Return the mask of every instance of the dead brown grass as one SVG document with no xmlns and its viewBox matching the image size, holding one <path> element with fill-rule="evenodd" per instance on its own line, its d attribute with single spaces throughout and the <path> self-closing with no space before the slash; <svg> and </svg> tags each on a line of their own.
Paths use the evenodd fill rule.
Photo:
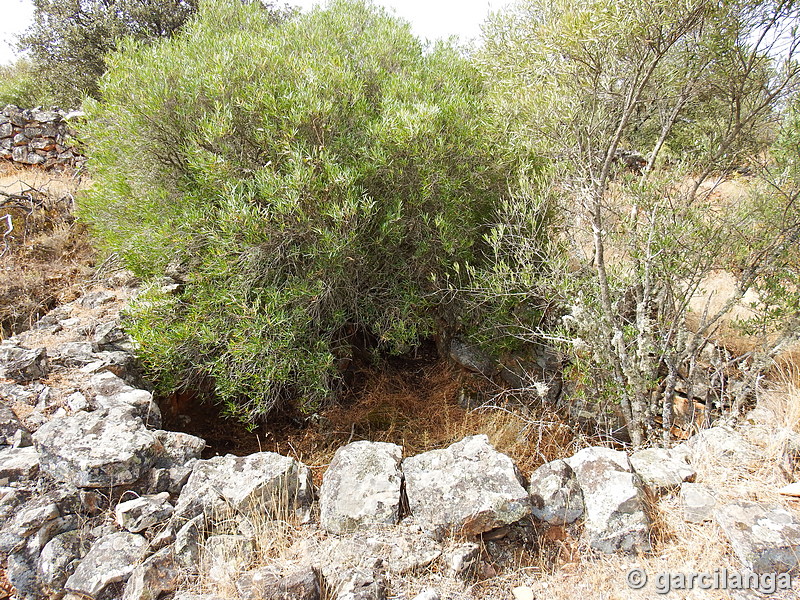
<svg viewBox="0 0 800 600">
<path fill-rule="evenodd" d="M 85 227 L 73 218 L 74 195 L 83 184 L 70 175 L 49 173 L 36 169 L 22 169 L 5 165 L 0 175 L 0 229 L 6 233 L 9 218 L 14 229 L 0 243 L 0 337 L 6 337 L 28 328 L 43 314 L 58 304 L 75 299 L 79 294 L 82 284 L 90 274 L 94 254 L 89 243 Z"/>
</svg>

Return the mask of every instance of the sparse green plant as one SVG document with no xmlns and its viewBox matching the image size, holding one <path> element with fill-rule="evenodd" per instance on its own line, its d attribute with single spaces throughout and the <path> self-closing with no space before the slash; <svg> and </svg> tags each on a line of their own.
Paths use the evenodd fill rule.
<svg viewBox="0 0 800 600">
<path fill-rule="evenodd" d="M 509 256 L 523 256 L 500 277 L 489 270 L 487 279 L 512 295 L 527 287 L 530 298 L 548 298 L 567 311 L 561 332 L 532 321 L 519 321 L 517 335 L 532 342 L 550 339 L 590 366 L 594 381 L 589 392 L 599 398 L 617 398 L 633 444 L 639 445 L 661 433 L 669 441 L 676 384 L 684 379 L 690 391 L 698 381 L 700 356 L 724 318 L 750 290 L 767 291 L 759 308 L 780 335 L 747 365 L 740 357 L 737 364 L 761 372 L 774 348 L 796 332 L 796 308 L 780 301 L 790 299 L 793 279 L 792 241 L 800 230 L 800 212 L 789 196 L 771 193 L 754 184 L 752 197 L 738 204 L 714 203 L 709 179 L 768 151 L 785 102 L 800 82 L 795 26 L 800 10 L 794 3 L 763 1 L 707 2 L 574 1 L 544 2 L 529 0 L 495 16 L 486 26 L 486 44 L 479 58 L 518 146 L 531 147 L 547 160 L 550 175 L 517 201 L 521 208 L 501 214 L 492 240 L 496 264 L 505 265 Z M 529 226 L 516 215 L 545 198 L 553 198 L 562 223 L 550 247 L 529 243 L 515 228 Z M 737 287 L 718 311 L 701 311 L 692 328 L 686 325 L 691 301 L 714 270 L 729 270 L 737 276 Z M 641 172 L 626 170 L 621 149 L 642 149 Z M 659 170 L 659 156 L 671 146 L 672 163 Z M 748 386 L 743 386 L 733 408 L 738 408 Z M 775 319 L 777 307 L 784 306 L 783 318 Z"/>
</svg>

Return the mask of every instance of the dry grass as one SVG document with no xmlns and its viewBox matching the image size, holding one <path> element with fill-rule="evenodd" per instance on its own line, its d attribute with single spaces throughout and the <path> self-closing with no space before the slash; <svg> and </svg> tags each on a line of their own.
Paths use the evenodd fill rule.
<svg viewBox="0 0 800 600">
<path fill-rule="evenodd" d="M 9 218 L 14 229 L 0 241 L 0 269 L 4 275 L 0 278 L 0 337 L 5 337 L 28 328 L 43 314 L 56 305 L 73 300 L 79 295 L 82 282 L 89 277 L 93 255 L 84 226 L 73 219 L 74 196 L 83 185 L 78 179 L 66 174 L 54 174 L 35 169 L 22 169 L 5 165 L 0 175 L 0 229 L 5 234 Z"/>
</svg>

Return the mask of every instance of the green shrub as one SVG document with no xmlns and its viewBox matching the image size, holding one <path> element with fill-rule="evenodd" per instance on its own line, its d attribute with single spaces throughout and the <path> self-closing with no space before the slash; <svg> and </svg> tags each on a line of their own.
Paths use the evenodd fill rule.
<svg viewBox="0 0 800 600">
<path fill-rule="evenodd" d="M 130 326 L 152 375 L 165 390 L 189 386 L 199 377 L 212 382 L 231 412 L 248 419 L 266 413 L 288 397 L 311 410 L 337 386 L 336 360 L 349 357 L 353 332 L 373 340 L 375 353 L 405 353 L 426 337 L 464 325 L 458 291 L 442 296 L 442 281 L 455 279 L 457 265 L 482 261 L 482 237 L 516 167 L 495 134 L 485 105 L 482 80 L 456 48 L 442 44 L 426 50 L 411 33 L 408 24 L 369 3 L 339 1 L 276 26 L 265 12 L 239 3 L 219 1 L 202 4 L 198 19 L 172 40 L 147 47 L 132 45 L 108 59 L 109 70 L 101 83 L 102 102 L 88 101 L 87 139 L 96 183 L 81 209 L 109 250 L 119 251 L 138 274 L 157 281 L 170 261 L 179 260 L 187 270 L 188 283 L 175 295 L 153 284 L 132 307 Z"/>
<path fill-rule="evenodd" d="M 37 83 L 31 63 L 24 59 L 19 59 L 13 65 L 5 66 L 0 66 L 0 108 L 10 104 L 23 108 L 33 108 L 39 105 L 47 105 L 51 101 L 42 91 L 41 86 Z"/>
</svg>

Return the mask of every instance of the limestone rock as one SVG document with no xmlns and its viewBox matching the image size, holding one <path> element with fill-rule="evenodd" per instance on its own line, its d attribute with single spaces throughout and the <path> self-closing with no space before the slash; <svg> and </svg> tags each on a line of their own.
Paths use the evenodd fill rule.
<svg viewBox="0 0 800 600">
<path fill-rule="evenodd" d="M 174 549 L 175 555 L 183 568 L 192 573 L 196 572 L 196 569 L 201 557 L 202 545 L 206 529 L 205 524 L 205 517 L 201 514 L 184 523 L 178 530 L 175 535 Z"/>
<path fill-rule="evenodd" d="M 310 566 L 301 566 L 287 572 L 268 567 L 246 572 L 238 578 L 236 585 L 240 600 L 319 600 L 321 592 L 318 575 Z"/>
<path fill-rule="evenodd" d="M 327 579 L 335 579 L 350 568 L 370 568 L 377 564 L 384 564 L 390 573 L 400 575 L 417 572 L 427 567 L 443 554 L 440 545 L 422 532 L 419 527 L 401 526 L 378 526 L 339 537 L 330 537 L 322 542 L 311 558 L 313 564 L 319 568 Z"/>
<path fill-rule="evenodd" d="M 640 477 L 645 485 L 655 492 L 659 493 L 677 489 L 684 481 L 693 481 L 696 476 L 696 472 L 686 461 L 681 454 L 664 448 L 650 448 L 635 452 L 630 457 L 630 462 L 634 470 Z"/>
<path fill-rule="evenodd" d="M 739 502 L 721 507 L 715 511 L 714 518 L 727 537 L 737 557 L 748 568 L 757 573 L 792 572 L 797 570 L 800 553 L 800 524 L 787 509 L 777 506 L 765 506 L 750 502 Z"/>
<path fill-rule="evenodd" d="M 632 470 L 627 456 L 624 452 L 602 447 L 591 447 L 584 449 L 565 461 L 574 471 L 582 491 L 585 509 L 584 533 L 593 549 L 605 553 L 623 552 L 630 553 L 646 552 L 651 549 L 649 538 L 650 520 L 646 511 L 644 490 L 638 477 Z"/>
<path fill-rule="evenodd" d="M 356 529 L 363 524 L 395 524 L 399 517 L 402 474 L 399 467 L 403 450 L 394 444 L 380 442 L 358 441 L 338 449 L 324 476 L 320 491 L 321 525 L 330 533 L 345 533 Z"/>
<path fill-rule="evenodd" d="M 201 556 L 201 569 L 212 582 L 232 582 L 236 580 L 238 574 L 242 572 L 251 561 L 253 550 L 253 544 L 251 540 L 241 535 L 212 535 L 206 539 Z"/>
<path fill-rule="evenodd" d="M 181 492 L 175 510 L 176 517 L 188 519 L 198 515 L 230 510 L 246 513 L 254 511 L 283 514 L 309 504 L 313 495 L 309 469 L 294 459 L 269 452 L 262 452 L 243 457 L 228 455 L 196 462 L 187 482 Z"/>
<path fill-rule="evenodd" d="M 95 488 L 116 486 L 135 483 L 153 463 L 161 446 L 153 434 L 147 430 L 141 420 L 122 409 L 93 411 L 92 413 L 79 412 L 72 416 L 51 420 L 40 428 L 34 436 L 35 446 L 40 455 L 40 465 L 42 470 L 58 481 L 67 482 L 79 487 Z"/>
<path fill-rule="evenodd" d="M 517 521 L 529 515 L 531 510 L 529 497 L 521 482 L 521 477 L 511 459 L 493 448 L 485 435 L 468 437 L 446 449 L 430 451 L 404 460 L 402 464 L 410 510 L 423 528 L 431 535 L 440 538 L 452 532 L 474 535 Z"/>
<path fill-rule="evenodd" d="M 13 445 L 19 432 L 30 435 L 28 431 L 20 421 L 14 412 L 6 406 L 0 404 L 0 445 Z"/>
<path fill-rule="evenodd" d="M 28 349 L 4 342 L 0 347 L 0 376 L 22 382 L 45 378 L 49 372 L 49 366 L 46 348 Z"/>
<path fill-rule="evenodd" d="M 179 584 L 181 572 L 172 547 L 167 547 L 160 550 L 145 560 L 133 570 L 125 586 L 122 600 L 156 600 L 162 594 L 175 592 Z"/>
<path fill-rule="evenodd" d="M 49 590 L 51 597 L 60 598 L 64 593 L 64 588 L 66 581 L 74 572 L 81 559 L 88 552 L 90 544 L 83 533 L 77 530 L 73 530 L 56 536 L 47 543 L 42 550 L 38 559 L 36 572 L 41 583 Z"/>
<path fill-rule="evenodd" d="M 94 543 L 75 571 L 67 580 L 65 587 L 67 591 L 78 593 L 96 600 L 106 600 L 117 596 L 137 565 L 144 557 L 147 547 L 147 540 L 139 535 L 127 533 L 114 533 L 101 538 Z"/>
<path fill-rule="evenodd" d="M 692 454 L 691 461 L 700 460 L 706 460 L 713 458 L 737 462 L 758 459 L 758 453 L 751 443 L 746 440 L 740 433 L 727 426 L 717 426 L 700 431 L 685 442 Z"/>
<path fill-rule="evenodd" d="M 0 485 L 6 485 L 10 482 L 18 482 L 24 480 L 29 480 L 35 478 L 39 470 L 39 456 L 35 449 L 31 447 L 23 448 L 9 448 L 4 450 L 0 450 Z"/>
<path fill-rule="evenodd" d="M 584 509 L 582 493 L 576 477 L 570 466 L 562 460 L 556 460 L 541 466 L 531 475 L 528 488 L 531 499 L 531 510 L 534 517 L 549 524 L 559 526 L 574 522 L 583 515 Z"/>
<path fill-rule="evenodd" d="M 683 517 L 686 522 L 698 523 L 713 520 L 713 512 L 717 504 L 717 501 L 708 488 L 700 484 L 686 482 L 680 486 L 680 498 L 683 509 Z"/>
<path fill-rule="evenodd" d="M 138 533 L 150 527 L 168 520 L 175 508 L 169 503 L 169 494 L 165 492 L 156 495 L 144 496 L 118 504 L 115 510 L 116 523 L 122 528 L 133 533 Z"/>
<path fill-rule="evenodd" d="M 149 427 L 158 428 L 161 424 L 161 413 L 151 393 L 145 390 L 133 388 L 112 373 L 106 371 L 95 375 L 90 380 L 90 384 L 96 393 L 95 402 L 99 407 L 107 409 L 122 408 L 129 408 L 134 415 L 140 418 Z"/>
</svg>

